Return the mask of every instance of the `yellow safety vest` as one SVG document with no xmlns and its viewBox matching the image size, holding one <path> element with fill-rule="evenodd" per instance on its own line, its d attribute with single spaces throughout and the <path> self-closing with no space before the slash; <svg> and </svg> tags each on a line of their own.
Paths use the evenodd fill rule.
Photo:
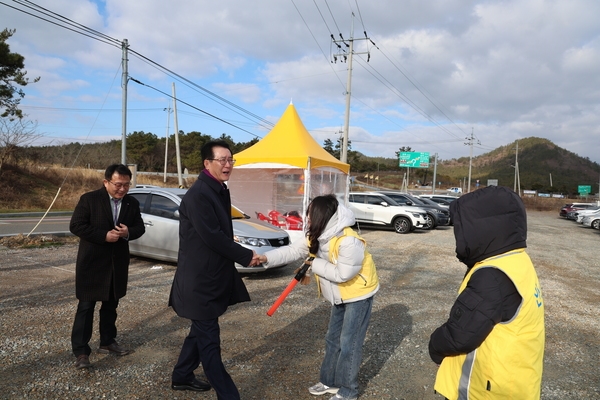
<svg viewBox="0 0 600 400">
<path fill-rule="evenodd" d="M 345 282 L 337 283 L 342 301 L 345 301 L 367 295 L 376 289 L 379 284 L 378 276 L 376 270 L 375 264 L 370 253 L 366 249 L 366 241 L 361 237 L 350 227 L 345 227 L 342 235 L 331 239 L 329 243 L 329 262 L 336 264 L 342 239 L 347 236 L 352 236 L 357 238 L 365 244 L 364 256 L 361 269 L 357 275 L 351 279 Z M 316 280 L 320 294 L 320 285 L 318 275 Z"/>
<path fill-rule="evenodd" d="M 496 268 L 501 270 L 511 279 L 522 298 L 522 302 L 516 314 L 511 320 L 497 324 L 479 348 L 468 354 L 445 357 L 437 373 L 434 390 L 451 400 L 510 399 L 523 400 L 540 398 L 545 337 L 544 318 L 544 307 L 540 285 L 535 270 L 525 249 L 518 249 L 478 262 L 471 270 L 464 279 L 459 289 L 459 293 L 463 291 L 473 273 L 482 268 Z"/>
</svg>

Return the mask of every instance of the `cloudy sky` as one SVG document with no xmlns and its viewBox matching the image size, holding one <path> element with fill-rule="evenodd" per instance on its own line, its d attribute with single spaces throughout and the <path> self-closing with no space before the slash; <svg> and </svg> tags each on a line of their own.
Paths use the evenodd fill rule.
<svg viewBox="0 0 600 400">
<path fill-rule="evenodd" d="M 27 86 L 21 108 L 36 122 L 47 143 L 87 142 L 120 139 L 122 130 L 121 41 L 129 40 L 127 132 L 144 131 L 162 137 L 174 127 L 174 114 L 169 112 L 173 82 L 176 90 L 178 128 L 186 133 L 193 130 L 217 137 L 224 133 L 241 142 L 264 136 L 292 101 L 308 130 L 320 144 L 326 139 L 337 140 L 345 125 L 346 91 L 349 63 L 343 61 L 352 37 L 353 53 L 349 131 L 352 149 L 368 155 L 392 157 L 401 146 L 410 146 L 414 151 L 436 153 L 442 159 L 470 156 L 466 138 L 473 134 L 474 157 L 527 136 L 543 137 L 581 156 L 600 162 L 600 5 L 597 0 L 434 1 L 398 0 L 235 0 L 221 1 L 197 0 L 89 1 L 55 0 L 50 1 L 0 0 L 0 28 L 17 29 L 9 43 L 12 51 L 23 54 L 29 77 L 41 77 L 40 82 Z"/>
</svg>

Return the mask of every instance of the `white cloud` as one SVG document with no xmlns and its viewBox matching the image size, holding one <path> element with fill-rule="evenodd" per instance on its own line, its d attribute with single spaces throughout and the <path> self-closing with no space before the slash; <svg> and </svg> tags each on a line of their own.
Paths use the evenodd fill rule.
<svg viewBox="0 0 600 400">
<path fill-rule="evenodd" d="M 600 3 L 593 0 L 558 1 L 550 0 L 453 0 L 437 2 L 382 0 L 376 2 L 336 0 L 326 2 L 240 1 L 179 0 L 173 4 L 160 1 L 78 1 L 57 0 L 44 7 L 118 40 L 127 38 L 132 51 L 129 56 L 129 74 L 145 85 L 129 82 L 129 130 L 153 131 L 162 137 L 172 82 L 176 82 L 178 96 L 203 110 L 236 123 L 260 136 L 265 134 L 254 124 L 211 100 L 210 94 L 190 90 L 190 83 L 167 75 L 144 57 L 274 123 L 292 100 L 305 124 L 318 140 L 334 139 L 344 124 L 347 63 L 331 63 L 331 55 L 336 52 L 329 34 L 350 36 L 351 10 L 355 12 L 354 26 L 355 52 L 371 51 L 368 64 L 366 54 L 357 54 L 353 62 L 350 134 L 354 149 L 370 155 L 392 156 L 399 146 L 409 146 L 420 151 L 438 152 L 443 159 L 469 155 L 463 139 L 473 131 L 482 144 L 475 152 L 479 154 L 526 136 L 544 137 L 569 150 L 600 162 L 600 89 L 600 26 L 597 22 Z M 62 120 L 66 126 L 90 119 L 58 108 L 119 108 L 121 99 L 119 68 L 121 61 L 121 45 L 110 46 L 0 5 L 0 25 L 19 28 L 9 42 L 11 49 L 24 55 L 29 77 L 41 76 L 42 81 L 27 87 L 23 106 L 55 106 L 52 121 Z M 245 132 L 210 120 L 181 105 L 180 129 L 233 134 L 234 139 L 247 142 L 251 137 Z M 112 115 L 103 123 L 118 128 L 119 116 Z M 364 29 L 377 46 L 362 39 Z M 41 113 L 40 109 L 29 108 L 26 113 Z"/>
</svg>

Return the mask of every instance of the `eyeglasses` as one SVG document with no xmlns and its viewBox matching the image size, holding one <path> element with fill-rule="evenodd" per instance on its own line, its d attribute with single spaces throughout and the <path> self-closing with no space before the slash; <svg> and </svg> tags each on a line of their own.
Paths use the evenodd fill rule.
<svg viewBox="0 0 600 400">
<path fill-rule="evenodd" d="M 126 184 L 120 183 L 115 183 L 111 181 L 107 181 L 112 184 L 118 189 L 125 188 L 125 189 L 129 189 L 131 187 L 131 183 L 124 183 Z"/>
<path fill-rule="evenodd" d="M 233 166 L 236 162 L 236 160 L 232 158 L 221 158 L 217 159 L 207 159 L 213 161 L 217 161 L 223 166 L 224 166 L 228 163 L 229 163 Z"/>
</svg>

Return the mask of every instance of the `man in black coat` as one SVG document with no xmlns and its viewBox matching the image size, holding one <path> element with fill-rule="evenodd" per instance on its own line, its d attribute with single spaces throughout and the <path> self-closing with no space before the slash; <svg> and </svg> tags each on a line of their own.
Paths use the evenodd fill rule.
<svg viewBox="0 0 600 400">
<path fill-rule="evenodd" d="M 180 222 L 178 263 L 170 295 L 169 304 L 179 316 L 192 320 L 190 332 L 185 340 L 172 374 L 172 390 L 208 391 L 211 386 L 216 390 L 218 399 L 234 400 L 240 398 L 237 387 L 226 370 L 221 359 L 219 317 L 232 305 L 250 300 L 249 294 L 235 266 L 235 262 L 244 265 L 255 265 L 259 263 L 257 254 L 235 242 L 233 236 L 230 193 L 225 184 L 233 169 L 234 162 L 231 151 L 227 142 L 220 140 L 207 142 L 200 151 L 205 169 L 200 174 L 198 179 L 185 195 L 180 206 Z M 196 378 L 193 371 L 201 364 L 210 384 Z"/>
<path fill-rule="evenodd" d="M 128 194 L 132 174 L 127 166 L 120 164 L 113 164 L 106 169 L 102 188 L 82 195 L 73 213 L 70 223 L 70 231 L 80 238 L 76 264 L 76 296 L 79 301 L 73 327 L 71 339 L 73 352 L 77 359 L 75 366 L 80 369 L 90 367 L 89 357 L 91 349 L 88 343 L 92 337 L 94 309 L 97 301 L 101 301 L 99 328 L 100 334 L 100 353 L 122 355 L 126 355 L 130 351 L 119 346 L 115 339 L 117 335 L 116 321 L 119 299 L 125 296 L 127 288 L 129 261 L 130 257 L 128 241 L 136 239 L 143 235 L 145 228 L 141 215 L 138 201 Z"/>
</svg>

